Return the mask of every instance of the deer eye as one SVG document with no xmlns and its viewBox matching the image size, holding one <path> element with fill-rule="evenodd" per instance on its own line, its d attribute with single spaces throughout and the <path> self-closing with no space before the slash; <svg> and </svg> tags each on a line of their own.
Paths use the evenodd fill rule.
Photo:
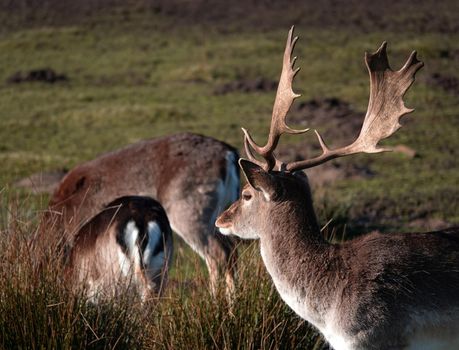
<svg viewBox="0 0 459 350">
<path fill-rule="evenodd" d="M 243 192 L 242 195 L 243 200 L 247 201 L 251 199 L 252 197 L 252 195 L 248 192 Z"/>
</svg>

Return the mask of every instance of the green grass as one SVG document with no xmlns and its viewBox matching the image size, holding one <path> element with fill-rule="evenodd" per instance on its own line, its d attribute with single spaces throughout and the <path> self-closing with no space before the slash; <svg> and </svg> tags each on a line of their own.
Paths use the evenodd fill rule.
<svg viewBox="0 0 459 350">
<path fill-rule="evenodd" d="M 214 89 L 221 84 L 242 78 L 278 79 L 287 28 L 238 26 L 236 21 L 229 29 L 206 23 L 194 25 L 152 12 L 143 12 L 133 8 L 127 22 L 122 11 L 100 12 L 67 25 L 35 22 L 27 26 L 14 16 L 8 20 L 20 22 L 0 31 L 0 177 L 2 246 L 0 255 L 14 254 L 10 243 L 20 238 L 26 241 L 35 227 L 39 211 L 46 208 L 47 198 L 29 194 L 12 186 L 14 180 L 37 172 L 72 167 L 101 153 L 147 138 L 183 131 L 197 132 L 216 137 L 238 147 L 242 144 L 241 126 L 247 127 L 260 143 L 267 133 L 274 92 L 214 94 Z M 459 96 L 428 85 L 427 78 L 436 72 L 459 78 L 457 58 L 440 56 L 442 50 L 456 51 L 459 33 L 423 30 L 408 23 L 419 15 L 414 10 L 401 12 L 390 20 L 400 24 L 407 20 L 407 30 L 359 30 L 352 26 L 339 28 L 305 23 L 296 28 L 300 38 L 295 52 L 302 69 L 295 82 L 295 89 L 302 93 L 301 101 L 319 97 L 337 97 L 350 103 L 355 110 L 365 111 L 368 97 L 368 78 L 363 61 L 363 51 L 373 51 L 386 39 L 389 43 L 389 59 L 394 70 L 400 67 L 414 48 L 426 65 L 406 97 L 407 105 L 417 110 L 404 118 L 404 127 L 383 144 L 404 144 L 416 150 L 418 157 L 411 159 L 401 154 L 364 155 L 342 161 L 370 166 L 376 175 L 370 179 L 338 181 L 317 192 L 316 203 L 322 224 L 333 218 L 330 228 L 340 237 L 344 229 L 349 235 L 375 228 L 385 231 L 412 229 L 410 221 L 432 217 L 451 224 L 459 224 L 459 118 Z M 239 349 L 311 348 L 317 340 L 307 327 L 282 304 L 274 290 L 254 248 L 249 249 L 242 261 L 241 281 L 251 281 L 240 285 L 234 315 L 230 315 L 224 304 L 209 299 L 204 265 L 178 240 L 172 278 L 181 286 L 169 289 L 167 298 L 149 308 L 150 314 L 141 313 L 138 306 L 129 304 L 135 311 L 128 314 L 114 303 L 96 309 L 86 304 L 83 297 L 57 286 L 57 272 L 51 269 L 43 280 L 31 274 L 27 259 L 6 258 L 0 273 L 1 347 L 8 348 L 17 342 L 15 347 L 82 347 L 109 348 L 121 344 L 149 348 L 212 348 Z M 6 79 L 15 72 L 48 67 L 68 77 L 69 81 L 52 84 L 39 83 L 7 84 Z M 285 137 L 280 141 L 285 144 L 316 143 L 311 133 L 305 136 Z M 11 220 L 11 202 L 19 203 L 20 220 Z M 17 222 L 28 224 L 27 228 L 17 229 Z M 328 125 L 309 125 L 321 131 Z"/>
<path fill-rule="evenodd" d="M 0 104 L 6 108 L 1 109 L 0 154 L 4 169 L 0 176 L 2 187 L 15 179 L 39 171 L 72 166 L 99 154 L 141 139 L 186 130 L 207 134 L 241 146 L 240 125 L 247 127 L 260 139 L 266 132 L 274 93 L 261 93 L 214 95 L 212 90 L 219 84 L 242 77 L 254 78 L 260 76 L 277 80 L 285 31 L 220 34 L 209 29 L 202 38 L 202 28 L 176 28 L 168 32 L 160 31 L 154 24 L 144 23 L 138 27 L 122 23 L 112 29 L 103 24 L 95 27 L 49 27 L 16 31 L 3 36 L 0 41 L 0 82 L 16 71 L 44 67 L 50 67 L 68 76 L 69 82 L 53 84 L 31 83 L 15 85 L 1 84 Z M 457 97 L 425 85 L 425 77 L 435 71 L 453 74 L 454 65 L 437 57 L 440 49 L 453 47 L 458 35 L 426 34 L 422 36 L 412 33 L 358 33 L 298 30 L 301 38 L 296 50 L 302 70 L 295 83 L 296 89 L 303 93 L 302 101 L 319 96 L 335 96 L 349 102 L 358 110 L 365 111 L 368 94 L 368 78 L 362 61 L 363 51 L 372 51 L 384 40 L 390 41 L 389 53 L 394 69 L 402 64 L 412 48 L 416 48 L 427 65 L 407 97 L 407 104 L 418 109 L 412 116 L 404 117 L 411 122 L 389 140 L 389 144 L 404 143 L 417 150 L 423 160 L 411 161 L 395 156 L 372 156 L 379 180 L 363 184 L 371 192 L 391 188 L 406 191 L 403 187 L 391 185 L 403 183 L 419 191 L 419 198 L 428 191 L 431 199 L 434 192 L 448 191 L 458 181 L 455 143 L 458 138 L 457 117 Z M 440 202 L 432 211 L 450 221 L 457 222 L 457 200 L 454 206 Z M 360 193 L 360 184 L 346 186 L 345 193 L 352 189 Z M 396 203 L 405 200 L 407 195 L 398 191 Z M 451 173 L 447 182 L 441 180 L 446 172 Z M 285 138 L 284 142 L 298 142 L 292 138 Z M 312 136 L 307 136 L 308 142 L 316 142 Z M 321 130 L 322 125 L 310 125 Z"/>
</svg>

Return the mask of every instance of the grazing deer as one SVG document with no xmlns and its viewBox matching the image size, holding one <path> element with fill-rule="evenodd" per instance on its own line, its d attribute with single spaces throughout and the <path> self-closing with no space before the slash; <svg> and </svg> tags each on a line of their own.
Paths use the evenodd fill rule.
<svg viewBox="0 0 459 350">
<path fill-rule="evenodd" d="M 129 196 L 119 198 L 108 204 L 105 208 L 82 227 L 75 236 L 72 249 L 69 255 L 69 261 L 67 271 L 75 282 L 84 282 L 87 286 L 86 292 L 92 299 L 96 300 L 103 296 L 114 296 L 118 291 L 129 288 L 134 289 L 144 301 L 151 293 L 160 294 L 166 281 L 167 273 L 171 260 L 173 249 L 172 233 L 167 216 L 162 206 L 150 197 Z"/>
<path fill-rule="evenodd" d="M 189 133 L 182 133 L 160 138 L 142 141 L 113 152 L 105 154 L 76 167 L 65 176 L 54 193 L 49 204 L 51 216 L 55 212 L 61 213 L 58 219 L 63 221 L 66 231 L 72 236 L 81 225 L 116 198 L 128 195 L 145 195 L 158 200 L 166 210 L 172 229 L 177 233 L 205 260 L 210 273 L 211 290 L 215 293 L 215 289 L 220 276 L 224 274 L 227 284 L 228 295 L 233 291 L 236 253 L 234 240 L 220 234 L 215 228 L 214 223 L 218 214 L 239 197 L 239 172 L 237 164 L 238 154 L 233 147 L 212 138 Z"/>
<path fill-rule="evenodd" d="M 288 35 L 281 75 L 273 110 L 272 120 L 267 144 L 262 147 L 255 143 L 248 132 L 243 129 L 246 152 L 251 161 L 242 159 L 239 163 L 249 183 L 242 190 L 241 198 L 218 217 L 216 224 L 222 233 L 236 235 L 242 238 L 259 239 L 262 259 L 281 297 L 296 313 L 316 327 L 334 349 L 459 349 L 459 228 L 427 233 L 386 234 L 374 233 L 339 244 L 331 244 L 323 238 L 314 212 L 309 184 L 302 170 L 316 166 L 332 159 L 358 153 L 375 153 L 389 150 L 377 146 L 379 141 L 391 135 L 400 127 L 399 118 L 413 110 L 406 109 L 402 97 L 414 80 L 415 74 L 423 65 L 413 52 L 404 66 L 396 72 L 389 68 L 385 42 L 374 54 L 366 54 L 365 59 L 371 81 L 369 105 L 360 134 L 352 144 L 336 149 L 327 147 L 321 136 L 316 132 L 323 151 L 321 155 L 310 159 L 284 164 L 275 157 L 274 151 L 282 133 L 297 134 L 308 130 L 292 130 L 285 123 L 287 112 L 297 95 L 292 91 L 292 81 L 298 70 L 293 68 L 295 60 L 290 58 L 297 38 L 292 39 L 293 26 Z M 253 150 L 265 160 L 255 159 Z"/>
</svg>

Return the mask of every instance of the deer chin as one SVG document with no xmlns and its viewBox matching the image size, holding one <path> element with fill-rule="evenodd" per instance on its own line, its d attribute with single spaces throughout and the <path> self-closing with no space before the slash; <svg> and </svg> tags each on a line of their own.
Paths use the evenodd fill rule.
<svg viewBox="0 0 459 350">
<path fill-rule="evenodd" d="M 233 228 L 232 233 L 232 235 L 234 235 L 242 239 L 246 240 L 254 240 L 259 239 L 260 236 L 258 234 L 255 230 L 251 228 L 246 228 L 248 229 L 239 230 L 236 232 Z"/>
<path fill-rule="evenodd" d="M 224 225 L 220 223 L 218 219 L 217 220 L 215 224 L 218 229 L 220 233 L 226 236 L 230 236 L 231 235 L 236 236 L 242 239 L 257 239 L 260 237 L 259 236 L 256 232 L 256 231 L 251 228 L 250 228 L 243 230 L 236 230 L 233 225 Z"/>
<path fill-rule="evenodd" d="M 225 227 L 220 227 L 218 228 L 220 233 L 226 236 L 232 235 L 233 234 L 231 228 Z"/>
</svg>

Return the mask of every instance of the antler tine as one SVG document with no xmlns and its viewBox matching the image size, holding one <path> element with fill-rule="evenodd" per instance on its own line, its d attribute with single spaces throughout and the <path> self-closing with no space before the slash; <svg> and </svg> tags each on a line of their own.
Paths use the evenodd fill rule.
<svg viewBox="0 0 459 350">
<path fill-rule="evenodd" d="M 287 126 L 285 118 L 294 100 L 301 95 L 294 93 L 292 86 L 292 82 L 295 76 L 298 72 L 300 68 L 292 69 L 297 57 L 291 58 L 294 47 L 299 37 L 293 37 L 294 25 L 289 31 L 283 58 L 283 66 L 281 75 L 273 108 L 270 131 L 266 145 L 262 147 L 255 143 L 247 130 L 243 129 L 245 136 L 244 141 L 247 155 L 251 161 L 256 161 L 252 152 L 247 150 L 251 147 L 261 156 L 265 159 L 266 163 L 262 166 L 267 170 L 272 170 L 274 167 L 279 166 L 280 162 L 275 157 L 273 153 L 278 143 L 280 137 L 283 133 L 298 134 L 308 131 L 310 129 L 299 130 L 295 130 Z"/>
<path fill-rule="evenodd" d="M 245 128 L 241 128 L 244 134 L 244 146 L 245 152 L 249 160 L 254 163 L 261 167 L 265 167 L 266 164 L 256 159 L 256 157 L 254 156 L 248 140 L 248 132 Z"/>
<path fill-rule="evenodd" d="M 367 112 L 359 135 L 353 143 L 347 146 L 333 150 L 330 150 L 325 144 L 320 134 L 316 131 L 323 153 L 319 156 L 311 159 L 290 163 L 285 166 L 287 171 L 295 171 L 316 166 L 334 158 L 341 157 L 361 152 L 366 153 L 376 153 L 386 151 L 390 151 L 391 149 L 378 147 L 378 142 L 390 136 L 401 127 L 399 120 L 402 116 L 413 111 L 405 106 L 403 97 L 414 81 L 416 72 L 424 65 L 417 59 L 415 50 L 413 51 L 404 66 L 399 71 L 392 71 L 389 65 L 386 50 L 387 43 L 383 42 L 379 49 L 372 54 L 365 53 L 365 61 L 370 77 L 370 95 Z"/>
<path fill-rule="evenodd" d="M 244 134 L 244 146 L 245 152 L 249 160 L 254 163 L 263 168 L 267 168 L 267 164 L 260 161 L 255 158 L 257 157 L 254 156 L 247 137 L 248 132 L 245 128 L 241 128 Z M 274 160 L 274 164 L 275 164 L 273 168 L 279 170 L 283 169 L 285 165 L 282 161 L 278 160 L 274 153 L 272 153 L 272 156 Z"/>
</svg>

